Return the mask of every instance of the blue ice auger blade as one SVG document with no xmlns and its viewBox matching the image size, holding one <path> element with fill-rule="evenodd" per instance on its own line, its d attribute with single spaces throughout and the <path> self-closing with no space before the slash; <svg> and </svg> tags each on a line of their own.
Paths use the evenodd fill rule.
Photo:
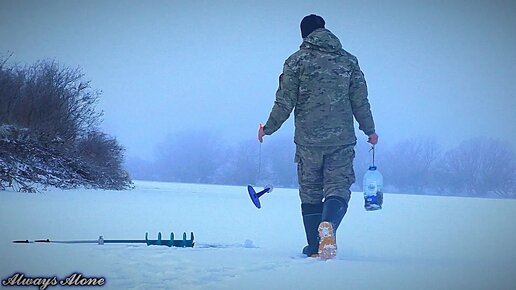
<svg viewBox="0 0 516 290">
<path fill-rule="evenodd" d="M 176 247 L 184 247 L 182 248 L 189 247 L 193 247 L 195 243 L 194 240 L 194 236 L 193 232 L 191 232 L 190 237 L 190 239 L 187 239 L 187 235 L 186 232 L 184 232 L 182 238 L 183 239 L 173 240 L 173 246 Z"/>
<path fill-rule="evenodd" d="M 172 247 L 174 246 L 174 234 L 172 231 L 170 234 L 170 239 L 167 243 L 167 246 Z"/>
<path fill-rule="evenodd" d="M 261 205 L 259 199 L 262 196 L 266 193 L 272 192 L 273 188 L 273 186 L 271 185 L 266 185 L 262 191 L 258 192 L 256 192 L 254 188 L 250 185 L 247 186 L 249 187 L 247 187 L 249 195 L 253 203 L 257 208 L 261 208 Z"/>
<path fill-rule="evenodd" d="M 187 247 L 187 243 L 188 241 L 186 239 L 186 234 L 184 231 L 182 238 L 183 239 L 174 240 L 174 246 L 177 247 Z"/>
<path fill-rule="evenodd" d="M 194 241 L 194 234 L 192 231 L 190 237 L 190 242 L 188 246 L 189 247 L 194 247 L 195 242 Z"/>
<path fill-rule="evenodd" d="M 248 185 L 247 187 L 249 195 L 253 203 L 257 208 L 261 208 L 261 203 L 260 205 L 259 197 L 254 189 L 251 185 Z"/>
<path fill-rule="evenodd" d="M 147 245 L 147 246 L 151 245 L 151 241 L 149 240 L 148 239 L 148 232 L 146 232 L 145 235 L 145 241 Z"/>
</svg>

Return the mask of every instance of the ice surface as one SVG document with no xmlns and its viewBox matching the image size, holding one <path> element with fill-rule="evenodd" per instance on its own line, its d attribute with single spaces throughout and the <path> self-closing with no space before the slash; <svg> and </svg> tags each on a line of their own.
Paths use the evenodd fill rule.
<svg viewBox="0 0 516 290">
<path fill-rule="evenodd" d="M 250 200 L 245 187 L 147 182 L 140 181 L 132 191 L 54 190 L 40 194 L 26 194 L 0 191 L 0 279 L 5 279 L 14 273 L 21 272 L 33 277 L 49 276 L 66 277 L 75 272 L 107 278 L 104 289 L 516 289 L 516 200 L 506 200 L 386 194 L 383 210 L 372 212 L 364 211 L 362 193 L 354 193 L 347 214 L 339 228 L 337 239 L 339 251 L 335 260 L 325 261 L 302 257 L 301 250 L 306 245 L 297 190 L 276 188 L 274 193 L 261 197 L 262 209 L 256 209 Z M 141 245 L 49 244 L 12 244 L 11 240 L 48 238 L 56 240 L 96 239 L 101 235 L 106 239 L 143 239 L 146 231 L 153 238 L 160 230 L 166 238 L 172 230 L 176 235 L 193 230 L 198 248 L 173 248 Z"/>
</svg>

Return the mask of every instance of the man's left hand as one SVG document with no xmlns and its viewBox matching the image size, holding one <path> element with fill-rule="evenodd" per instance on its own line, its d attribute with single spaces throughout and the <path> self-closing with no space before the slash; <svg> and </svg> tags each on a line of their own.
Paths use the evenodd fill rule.
<svg viewBox="0 0 516 290">
<path fill-rule="evenodd" d="M 372 144 L 372 145 L 376 145 L 378 142 L 378 135 L 375 133 L 374 133 L 368 136 L 368 142 Z"/>
</svg>

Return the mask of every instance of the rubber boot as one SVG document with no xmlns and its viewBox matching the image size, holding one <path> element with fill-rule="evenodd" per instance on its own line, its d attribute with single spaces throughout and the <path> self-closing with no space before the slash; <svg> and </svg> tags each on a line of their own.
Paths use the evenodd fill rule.
<svg viewBox="0 0 516 290">
<path fill-rule="evenodd" d="M 318 227 L 319 241 L 320 239 L 318 254 L 322 259 L 330 259 L 335 257 L 337 253 L 336 232 L 347 210 L 347 202 L 342 198 L 333 196 L 326 199 L 323 206 L 322 221 Z"/>
<path fill-rule="evenodd" d="M 303 222 L 308 245 L 303 248 L 303 253 L 309 257 L 317 256 L 318 252 L 319 244 L 319 240 L 318 227 L 321 222 L 323 207 L 323 203 L 317 204 L 305 204 L 305 203 L 301 205 L 302 209 Z"/>
</svg>

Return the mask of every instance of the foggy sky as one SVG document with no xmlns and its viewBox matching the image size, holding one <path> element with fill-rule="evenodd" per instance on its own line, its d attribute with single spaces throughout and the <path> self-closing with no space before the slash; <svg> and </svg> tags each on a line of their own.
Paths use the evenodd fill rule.
<svg viewBox="0 0 516 290">
<path fill-rule="evenodd" d="M 382 147 L 403 139 L 421 136 L 434 136 L 444 146 L 455 146 L 461 141 L 474 136 L 488 136 L 504 139 L 516 147 L 516 5 L 514 1 L 217 1 L 34 1 L 0 0 L 0 55 L 14 52 L 12 61 L 27 64 L 43 59 L 53 59 L 72 67 L 80 66 L 93 87 L 103 91 L 99 107 L 104 113 L 103 129 L 118 139 L 127 149 L 127 155 L 151 159 L 158 145 L 167 135 L 184 130 L 215 130 L 223 141 L 237 141 L 255 138 L 258 124 L 266 121 L 273 103 L 284 60 L 297 49 L 302 42 L 298 25 L 304 16 L 311 13 L 320 14 L 326 21 L 326 27 L 339 37 L 345 49 L 358 57 L 368 83 L 371 105 Z M 275 136 L 293 136 L 292 117 Z M 359 142 L 365 142 L 366 137 L 359 131 Z"/>
</svg>

